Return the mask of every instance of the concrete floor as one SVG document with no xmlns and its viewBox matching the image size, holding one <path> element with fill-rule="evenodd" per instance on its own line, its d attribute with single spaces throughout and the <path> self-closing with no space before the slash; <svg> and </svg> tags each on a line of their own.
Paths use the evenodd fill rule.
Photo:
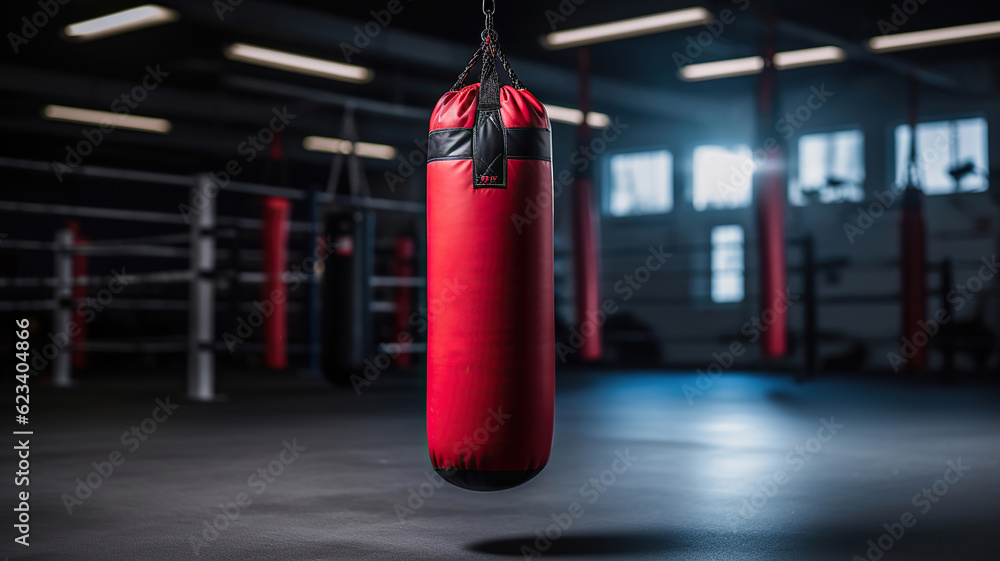
<svg viewBox="0 0 1000 561">
<path fill-rule="evenodd" d="M 0 554 L 15 559 L 150 560 L 426 560 L 523 558 L 533 550 L 558 559 L 809 560 L 869 559 L 868 550 L 902 517 L 911 522 L 900 539 L 881 538 L 888 552 L 871 551 L 871 560 L 1000 560 L 1000 392 L 993 388 L 956 388 L 827 379 L 800 386 L 783 377 L 732 374 L 716 380 L 689 404 L 683 387 L 697 388 L 695 376 L 644 372 L 584 373 L 561 372 L 555 440 L 550 466 L 525 486 L 500 493 L 478 493 L 432 484 L 425 446 L 422 388 L 383 376 L 359 396 L 306 383 L 231 386 L 229 401 L 203 405 L 178 401 L 184 391 L 152 381 L 137 389 L 121 379 L 63 392 L 37 387 L 33 396 L 30 549 L 14 544 L 9 524 Z M 152 413 L 156 398 L 169 396 L 181 405 L 142 442 L 121 436 Z M 99 486 L 68 515 L 63 501 L 115 450 L 125 460 L 107 477 L 90 476 Z M 11 477 L 5 477 L 2 508 L 13 508 Z M 959 478 L 947 469 L 959 461 L 970 468 Z M 835 435 L 820 430 L 825 421 L 840 426 Z M 296 457 L 282 449 L 294 441 L 301 449 Z M 535 531 L 559 536 L 547 545 Z M 275 477 L 254 474 L 270 465 Z M 15 465 L 8 446 L 3 466 Z M 223 530 L 205 529 L 216 517 Z M 615 461 L 620 452 L 632 465 Z M 925 489 L 934 501 L 917 496 Z"/>
</svg>

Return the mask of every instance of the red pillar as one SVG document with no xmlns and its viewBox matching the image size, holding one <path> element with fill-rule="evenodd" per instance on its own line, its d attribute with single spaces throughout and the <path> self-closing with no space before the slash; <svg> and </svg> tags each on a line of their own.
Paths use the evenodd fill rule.
<svg viewBox="0 0 1000 561">
<path fill-rule="evenodd" d="M 262 235 L 264 280 L 262 294 L 264 302 L 271 304 L 271 314 L 265 317 L 263 325 L 264 353 L 264 363 L 267 368 L 279 370 L 287 367 L 287 308 L 288 288 L 282 277 L 286 269 L 290 206 L 288 199 L 276 197 L 265 197 L 263 205 L 263 222 Z"/>
<path fill-rule="evenodd" d="M 598 321 L 600 310 L 599 279 L 599 254 L 598 223 L 591 200 L 592 192 L 592 182 L 589 169 L 577 172 L 572 189 L 572 237 L 574 264 L 576 324 L 582 338 L 579 357 L 586 361 L 596 361 L 602 357 L 602 329 Z M 589 53 L 585 46 L 578 50 L 580 108 L 585 118 L 577 130 L 580 145 L 588 145 L 591 138 L 590 129 L 586 121 L 586 116 L 590 110 L 589 87 Z"/>
<path fill-rule="evenodd" d="M 754 185 L 760 270 L 759 275 L 761 318 L 769 323 L 761 338 L 762 355 L 771 358 L 781 358 L 787 354 L 788 326 L 788 316 L 785 223 L 785 212 L 787 187 L 784 151 L 776 135 L 774 106 L 777 98 L 777 71 L 773 64 L 776 44 L 775 32 L 776 16 L 773 6 L 769 6 L 767 17 L 767 34 L 764 50 L 765 67 L 758 80 L 758 155 L 762 149 L 764 156 L 758 163 L 757 180 Z"/>
<path fill-rule="evenodd" d="M 783 171 L 784 163 L 782 151 L 778 148 L 774 153 L 767 156 L 763 162 L 757 196 L 757 224 L 760 258 L 761 317 L 766 321 L 773 317 L 766 330 L 762 332 L 761 343 L 764 356 L 774 358 L 784 357 L 787 353 L 788 310 L 786 264 L 785 220 L 786 183 Z"/>
</svg>

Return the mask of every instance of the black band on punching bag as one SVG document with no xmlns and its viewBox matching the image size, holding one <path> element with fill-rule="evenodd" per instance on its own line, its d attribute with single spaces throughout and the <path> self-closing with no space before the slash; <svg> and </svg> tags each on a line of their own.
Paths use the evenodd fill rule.
<svg viewBox="0 0 1000 561">
<path fill-rule="evenodd" d="M 537 127 L 512 127 L 505 129 L 505 140 L 508 160 L 515 159 L 525 159 L 551 161 L 551 134 L 548 129 Z M 428 136 L 428 161 L 467 159 L 472 158 L 472 148 L 473 128 L 450 128 L 431 131 Z"/>
<path fill-rule="evenodd" d="M 430 131 L 428 138 L 428 162 L 449 159 L 467 159 L 472 157 L 472 140 L 473 136 L 471 128 L 450 128 Z"/>
</svg>

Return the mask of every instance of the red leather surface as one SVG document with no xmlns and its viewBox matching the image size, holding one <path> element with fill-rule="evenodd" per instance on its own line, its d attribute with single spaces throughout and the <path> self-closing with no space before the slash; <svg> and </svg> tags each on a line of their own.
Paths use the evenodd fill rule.
<svg viewBox="0 0 1000 561">
<path fill-rule="evenodd" d="M 465 87 L 457 91 L 449 91 L 440 98 L 433 111 L 430 123 L 430 130 L 449 128 L 456 128 L 471 127 L 475 124 L 476 110 L 476 102 L 480 85 L 476 83 Z"/>
<path fill-rule="evenodd" d="M 901 224 L 901 248 L 902 334 L 916 350 L 916 354 L 907 360 L 906 368 L 910 370 L 920 370 L 926 367 L 927 359 L 926 345 L 913 344 L 915 333 L 924 331 L 919 322 L 927 320 L 926 281 L 926 231 L 922 208 L 907 208 L 902 211 Z"/>
<path fill-rule="evenodd" d="M 550 123 L 542 103 L 525 90 L 518 90 L 510 86 L 503 86 L 500 91 L 501 109 L 501 115 L 506 128 L 521 127 L 533 127 L 550 128 Z"/>
<path fill-rule="evenodd" d="M 761 337 L 762 351 L 765 356 L 775 358 L 783 357 L 787 354 L 788 304 L 785 297 L 787 288 L 785 229 L 785 181 L 782 169 L 782 156 L 780 151 L 770 152 L 765 161 L 758 202 L 758 232 L 761 256 L 761 317 L 771 317 L 771 313 L 764 314 L 768 309 L 773 313 L 774 321 L 769 324 Z"/>
<path fill-rule="evenodd" d="M 273 305 L 271 316 L 266 316 L 262 328 L 264 343 L 264 362 L 266 367 L 273 369 L 284 369 L 287 365 L 286 343 L 287 339 L 287 304 L 288 288 L 281 278 L 286 269 L 290 204 L 287 199 L 275 197 L 265 197 L 263 207 L 263 224 L 262 233 L 264 282 L 262 288 L 263 307 L 267 309 Z"/>
<path fill-rule="evenodd" d="M 475 122 L 476 105 L 480 84 L 475 83 L 456 91 L 449 91 L 440 98 L 433 111 L 429 130 L 472 127 Z M 507 128 L 516 127 L 533 127 L 550 128 L 550 123 L 542 103 L 526 90 L 518 90 L 505 84 L 500 90 L 501 114 L 504 124 Z"/>
<path fill-rule="evenodd" d="M 600 324 L 599 261 L 597 243 L 597 225 L 591 201 L 592 183 L 590 177 L 579 177 L 574 181 L 572 201 L 574 217 L 572 223 L 574 258 L 575 298 L 577 315 L 576 325 L 583 342 L 578 351 L 579 358 L 586 361 L 596 361 L 602 357 L 602 328 Z M 586 328 L 583 324 L 588 321 L 592 324 Z"/>
<path fill-rule="evenodd" d="M 554 386 L 554 297 L 551 211 L 543 214 L 518 232 L 512 216 L 523 215 L 529 198 L 543 208 L 552 208 L 552 163 L 539 160 L 508 160 L 508 188 L 473 188 L 472 160 L 441 160 L 428 163 L 427 227 L 428 231 L 428 374 L 427 423 L 429 452 L 436 469 L 460 468 L 487 471 L 511 471 L 541 468 L 548 460 L 553 430 Z M 432 115 L 431 129 L 473 126 L 478 84 L 445 94 Z M 504 86 L 502 117 L 506 126 L 548 126 L 542 105 L 529 93 Z"/>
</svg>

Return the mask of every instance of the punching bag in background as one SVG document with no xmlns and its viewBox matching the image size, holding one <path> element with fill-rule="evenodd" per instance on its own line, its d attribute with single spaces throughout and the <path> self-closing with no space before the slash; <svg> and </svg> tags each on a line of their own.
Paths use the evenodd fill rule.
<svg viewBox="0 0 1000 561">
<path fill-rule="evenodd" d="M 923 191 L 910 184 L 902 194 L 901 243 L 902 331 L 904 338 L 911 342 L 918 338 L 913 336 L 917 333 L 924 331 L 920 323 L 927 321 L 926 300 L 926 232 L 922 206 Z M 926 345 L 913 345 L 915 353 L 907 359 L 906 366 L 908 370 L 921 370 L 926 367 L 927 359 Z"/>
<path fill-rule="evenodd" d="M 900 267 L 901 279 L 902 335 L 905 341 L 914 342 L 916 333 L 924 331 L 920 323 L 927 320 L 926 301 L 926 232 L 923 211 L 923 192 L 919 184 L 920 175 L 917 158 L 918 84 L 914 79 L 909 83 L 908 117 L 910 128 L 910 151 L 907 169 L 907 182 L 902 195 L 902 213 L 900 225 Z M 907 357 L 906 368 L 910 370 L 921 370 L 926 367 L 927 359 L 926 345 L 913 344 L 914 354 Z M 908 346 L 904 341 L 904 349 Z"/>
<path fill-rule="evenodd" d="M 525 483 L 547 464 L 553 435 L 555 343 L 554 336 L 553 227 L 551 210 L 517 229 L 512 217 L 523 214 L 530 201 L 544 209 L 552 209 L 550 125 L 543 105 L 518 81 L 502 53 L 488 13 L 484 42 L 454 86 L 438 102 L 432 113 L 428 143 L 427 196 L 428 370 L 427 421 L 429 451 L 434 468 L 441 477 L 459 487 L 481 491 L 503 490 Z M 482 82 L 463 87 L 463 82 L 480 57 Z M 500 86 L 495 59 L 502 63 L 513 85 Z"/>
<path fill-rule="evenodd" d="M 596 361 L 602 358 L 602 327 L 597 319 L 601 313 L 599 287 L 600 273 L 598 239 L 598 223 L 591 200 L 592 187 L 591 168 L 576 171 L 572 188 L 572 235 L 576 321 L 582 341 L 578 356 L 585 361 Z M 589 92 L 589 50 L 582 46 L 578 51 L 578 60 L 580 109 L 585 117 L 577 129 L 577 138 L 580 146 L 590 146 L 591 132 L 586 117 L 590 111 Z"/>
<path fill-rule="evenodd" d="M 264 341 L 264 363 L 267 368 L 279 370 L 287 367 L 287 308 L 288 288 L 283 278 L 286 267 L 289 226 L 290 204 L 288 199 L 268 196 L 263 200 L 262 255 L 262 265 L 264 276 L 262 291 L 263 302 L 270 303 L 271 314 L 265 316 L 262 333 Z"/>
<path fill-rule="evenodd" d="M 365 360 L 371 350 L 371 280 L 374 270 L 372 261 L 375 231 L 375 216 L 372 211 L 350 210 L 337 210 L 327 214 L 325 232 L 334 245 L 325 249 L 329 252 L 325 265 L 322 281 L 322 299 L 323 303 L 322 326 L 323 370 L 326 380 L 338 385 L 351 385 L 354 376 L 367 376 Z"/>
<path fill-rule="evenodd" d="M 394 244 L 394 252 L 393 275 L 401 279 L 412 278 L 414 273 L 413 266 L 415 251 L 414 239 L 410 237 L 396 237 Z M 401 285 L 396 287 L 394 297 L 395 302 L 394 325 L 394 331 L 399 334 L 410 333 L 410 318 L 412 306 L 412 299 L 413 287 Z M 410 367 L 412 360 L 412 352 L 402 352 L 394 359 L 399 367 Z"/>
</svg>

